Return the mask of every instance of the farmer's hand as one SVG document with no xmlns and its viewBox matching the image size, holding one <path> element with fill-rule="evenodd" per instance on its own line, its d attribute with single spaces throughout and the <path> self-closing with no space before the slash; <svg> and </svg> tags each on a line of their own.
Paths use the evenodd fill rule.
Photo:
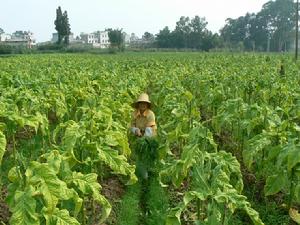
<svg viewBox="0 0 300 225">
<path fill-rule="evenodd" d="M 141 129 L 136 129 L 136 133 L 135 131 L 136 136 L 137 136 L 141 137 L 142 135 L 141 131 L 139 130 Z"/>
</svg>

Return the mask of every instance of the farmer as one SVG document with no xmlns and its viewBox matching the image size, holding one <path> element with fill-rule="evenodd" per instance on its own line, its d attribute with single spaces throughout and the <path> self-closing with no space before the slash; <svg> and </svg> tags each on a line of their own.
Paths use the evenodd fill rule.
<svg viewBox="0 0 300 225">
<path fill-rule="evenodd" d="M 132 105 L 135 109 L 135 110 L 132 115 L 131 128 L 131 133 L 139 137 L 145 136 L 148 137 L 152 137 L 156 135 L 156 129 L 157 129 L 155 120 L 155 116 L 153 112 L 151 110 L 151 103 L 149 99 L 149 97 L 146 93 L 142 93 L 139 97 L 137 101 L 132 104 Z"/>
</svg>

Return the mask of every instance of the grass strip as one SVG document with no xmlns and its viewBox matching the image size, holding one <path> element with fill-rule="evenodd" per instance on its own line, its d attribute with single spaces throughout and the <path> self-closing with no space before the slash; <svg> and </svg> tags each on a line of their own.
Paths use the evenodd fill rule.
<svg viewBox="0 0 300 225">
<path fill-rule="evenodd" d="M 139 182 L 133 185 L 129 186 L 128 186 L 127 190 L 121 201 L 119 209 L 119 214 L 117 218 L 117 222 L 116 225 L 139 225 L 140 223 L 140 215 L 143 213 L 139 204 L 141 193 L 141 185 Z"/>
<path fill-rule="evenodd" d="M 146 194 L 146 210 L 144 218 L 145 222 L 145 225 L 164 225 L 166 220 L 167 212 L 169 205 L 169 200 L 167 191 L 163 189 L 160 184 L 157 177 L 153 177 L 149 177 L 149 182 L 148 191 Z"/>
</svg>

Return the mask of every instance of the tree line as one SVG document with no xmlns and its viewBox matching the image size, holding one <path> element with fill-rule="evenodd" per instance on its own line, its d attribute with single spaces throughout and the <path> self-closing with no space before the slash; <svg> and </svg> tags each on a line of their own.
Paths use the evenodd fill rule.
<svg viewBox="0 0 300 225">
<path fill-rule="evenodd" d="M 250 51 L 285 51 L 292 48 L 295 38 L 295 24 L 296 6 L 293 0 L 276 0 L 265 3 L 262 8 L 258 13 L 249 13 L 236 19 L 228 18 L 225 25 L 220 30 L 219 34 L 214 34 L 207 29 L 207 23 L 205 19 L 197 16 L 191 19 L 188 17 L 181 17 L 173 31 L 170 31 L 168 27 L 163 28 L 156 36 L 155 41 L 153 44 L 160 48 L 192 48 L 207 51 L 214 48 L 222 48 L 243 50 Z"/>
<path fill-rule="evenodd" d="M 264 4 L 261 10 L 257 14 L 249 13 L 236 19 L 227 19 L 224 27 L 219 32 L 225 46 L 229 47 L 233 47 L 238 45 L 244 48 L 244 50 L 269 51 L 285 51 L 289 49 L 294 45 L 295 37 L 295 30 L 296 4 L 291 0 L 278 0 L 274 1 L 270 1 Z"/>
<path fill-rule="evenodd" d="M 210 49 L 222 46 L 221 45 L 220 38 L 218 34 L 214 34 L 207 29 L 207 22 L 204 17 L 194 16 L 196 17 L 192 18 L 182 16 L 178 22 L 176 22 L 176 26 L 174 30 L 170 32 L 170 30 L 167 26 L 161 30 L 156 36 L 154 44 L 159 48 L 186 48 L 202 50 L 208 51 Z"/>
</svg>

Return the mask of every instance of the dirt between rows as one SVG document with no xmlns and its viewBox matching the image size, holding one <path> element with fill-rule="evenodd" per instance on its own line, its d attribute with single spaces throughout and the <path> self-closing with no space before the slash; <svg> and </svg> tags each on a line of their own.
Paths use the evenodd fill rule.
<svg viewBox="0 0 300 225">
<path fill-rule="evenodd" d="M 6 198 L 8 193 L 6 188 L 4 187 L 2 187 L 0 197 L 0 225 L 1 223 L 6 224 L 8 224 L 10 216 L 11 216 L 11 214 L 9 210 L 8 206 L 5 201 L 5 197 Z"/>
</svg>

